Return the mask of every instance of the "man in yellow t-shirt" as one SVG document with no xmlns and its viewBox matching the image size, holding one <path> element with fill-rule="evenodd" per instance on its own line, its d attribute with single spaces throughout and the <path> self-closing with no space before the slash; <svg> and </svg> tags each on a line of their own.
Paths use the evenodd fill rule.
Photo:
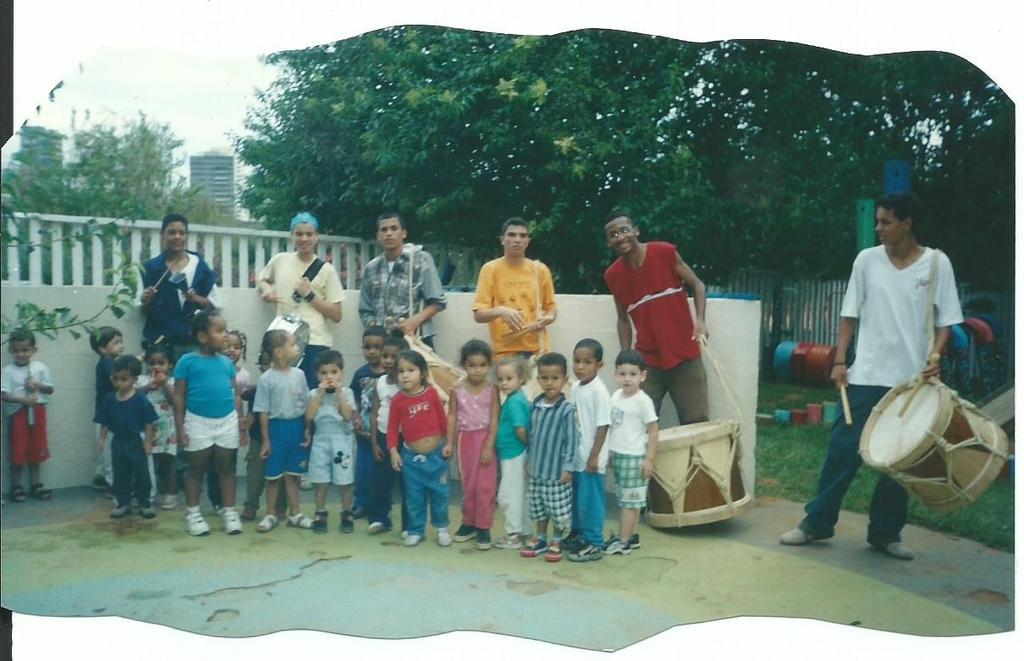
<svg viewBox="0 0 1024 661">
<path fill-rule="evenodd" d="M 522 218 L 514 217 L 503 222 L 499 239 L 504 251 L 503 257 L 488 262 L 481 268 L 478 279 L 476 297 L 473 308 L 474 320 L 479 323 L 488 323 L 494 353 L 497 358 L 513 354 L 530 355 L 546 349 L 545 343 L 546 327 L 555 321 L 557 314 L 552 278 L 549 269 L 538 261 L 526 259 L 525 254 L 529 241 L 529 231 L 526 223 Z"/>
</svg>

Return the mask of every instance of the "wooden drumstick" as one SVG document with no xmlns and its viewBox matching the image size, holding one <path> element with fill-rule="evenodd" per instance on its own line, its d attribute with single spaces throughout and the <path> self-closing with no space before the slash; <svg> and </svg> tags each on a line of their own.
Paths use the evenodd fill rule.
<svg viewBox="0 0 1024 661">
<path fill-rule="evenodd" d="M 925 382 L 924 377 L 919 377 L 917 383 L 911 392 L 911 393 L 898 413 L 898 417 L 902 417 L 908 409 L 916 396 Z M 940 355 L 937 353 L 931 353 L 928 359 L 928 366 L 930 367 L 938 364 L 940 360 Z"/>
<path fill-rule="evenodd" d="M 844 415 L 844 419 L 847 426 L 852 426 L 852 417 L 845 384 L 840 384 L 840 392 Z"/>
</svg>

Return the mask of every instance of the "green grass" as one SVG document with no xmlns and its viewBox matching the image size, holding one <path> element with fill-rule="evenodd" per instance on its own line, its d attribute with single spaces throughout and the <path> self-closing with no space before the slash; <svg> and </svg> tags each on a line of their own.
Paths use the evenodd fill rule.
<svg viewBox="0 0 1024 661">
<path fill-rule="evenodd" d="M 762 427 L 758 429 L 756 454 L 758 494 L 802 502 L 811 499 L 814 495 L 828 440 L 828 427 L 823 425 L 797 427 L 783 426 Z M 948 513 L 932 512 L 911 497 L 908 522 L 931 529 L 974 540 L 996 549 L 1013 552 L 1014 548 L 1014 496 L 1013 481 L 1003 479 L 994 483 L 977 502 L 963 509 Z M 835 390 L 806 388 L 762 382 L 759 392 L 759 410 L 767 412 L 767 407 L 790 408 L 804 403 L 832 399 L 827 394 Z M 851 485 L 843 504 L 845 510 L 867 513 L 878 473 L 863 466 Z"/>
</svg>

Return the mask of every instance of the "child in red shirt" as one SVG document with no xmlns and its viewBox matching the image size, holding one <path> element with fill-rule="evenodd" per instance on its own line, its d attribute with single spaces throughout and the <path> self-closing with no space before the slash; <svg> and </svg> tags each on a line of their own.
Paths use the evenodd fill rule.
<svg viewBox="0 0 1024 661">
<path fill-rule="evenodd" d="M 416 351 L 407 350 L 400 353 L 397 364 L 399 392 L 391 399 L 388 424 L 387 442 L 394 470 L 403 472 L 406 506 L 409 518 L 404 545 L 411 547 L 421 542 L 425 533 L 427 501 L 429 497 L 431 521 L 438 532 L 438 545 L 450 546 L 453 540 L 448 528 L 449 485 L 448 480 L 448 459 L 452 453 L 446 437 L 447 415 L 437 391 L 427 382 L 428 370 L 424 357 Z"/>
</svg>

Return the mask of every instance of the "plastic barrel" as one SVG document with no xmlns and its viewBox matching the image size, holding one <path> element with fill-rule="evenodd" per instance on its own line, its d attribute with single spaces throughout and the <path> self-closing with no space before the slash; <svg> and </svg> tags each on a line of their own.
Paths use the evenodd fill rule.
<svg viewBox="0 0 1024 661">
<path fill-rule="evenodd" d="M 774 412 L 774 419 L 775 423 L 779 425 L 783 425 L 789 423 L 790 419 L 790 410 L 776 409 Z"/>
<path fill-rule="evenodd" d="M 785 381 L 789 381 L 792 375 L 791 368 L 791 360 L 793 352 L 799 344 L 794 341 L 783 341 L 777 346 L 775 351 L 773 363 L 773 375 L 778 380 Z"/>
<path fill-rule="evenodd" d="M 981 344 L 988 344 L 992 343 L 994 339 L 994 335 L 991 328 L 986 322 L 976 317 L 966 318 L 962 325 L 968 326 L 972 332 L 976 343 Z"/>
<path fill-rule="evenodd" d="M 969 348 L 970 339 L 968 334 L 961 324 L 956 324 L 951 327 L 950 345 L 953 349 L 965 349 Z"/>
<path fill-rule="evenodd" d="M 822 344 L 812 344 L 809 349 L 804 360 L 805 369 L 802 382 L 811 385 L 829 385 L 832 367 L 835 360 L 836 347 Z"/>
<path fill-rule="evenodd" d="M 799 383 L 807 383 L 807 367 L 806 363 L 807 355 L 813 345 L 806 342 L 800 342 L 793 351 L 791 362 L 791 381 Z"/>
<path fill-rule="evenodd" d="M 791 409 L 790 414 L 790 420 L 793 425 L 804 425 L 807 421 L 808 418 L 806 409 Z"/>
<path fill-rule="evenodd" d="M 822 421 L 826 424 L 833 424 L 838 419 L 840 410 L 839 403 L 835 401 L 826 401 L 822 403 L 823 412 Z"/>
<path fill-rule="evenodd" d="M 806 405 L 807 422 L 810 424 L 821 424 L 823 417 L 823 408 L 821 404 L 814 403 L 810 403 Z"/>
</svg>

